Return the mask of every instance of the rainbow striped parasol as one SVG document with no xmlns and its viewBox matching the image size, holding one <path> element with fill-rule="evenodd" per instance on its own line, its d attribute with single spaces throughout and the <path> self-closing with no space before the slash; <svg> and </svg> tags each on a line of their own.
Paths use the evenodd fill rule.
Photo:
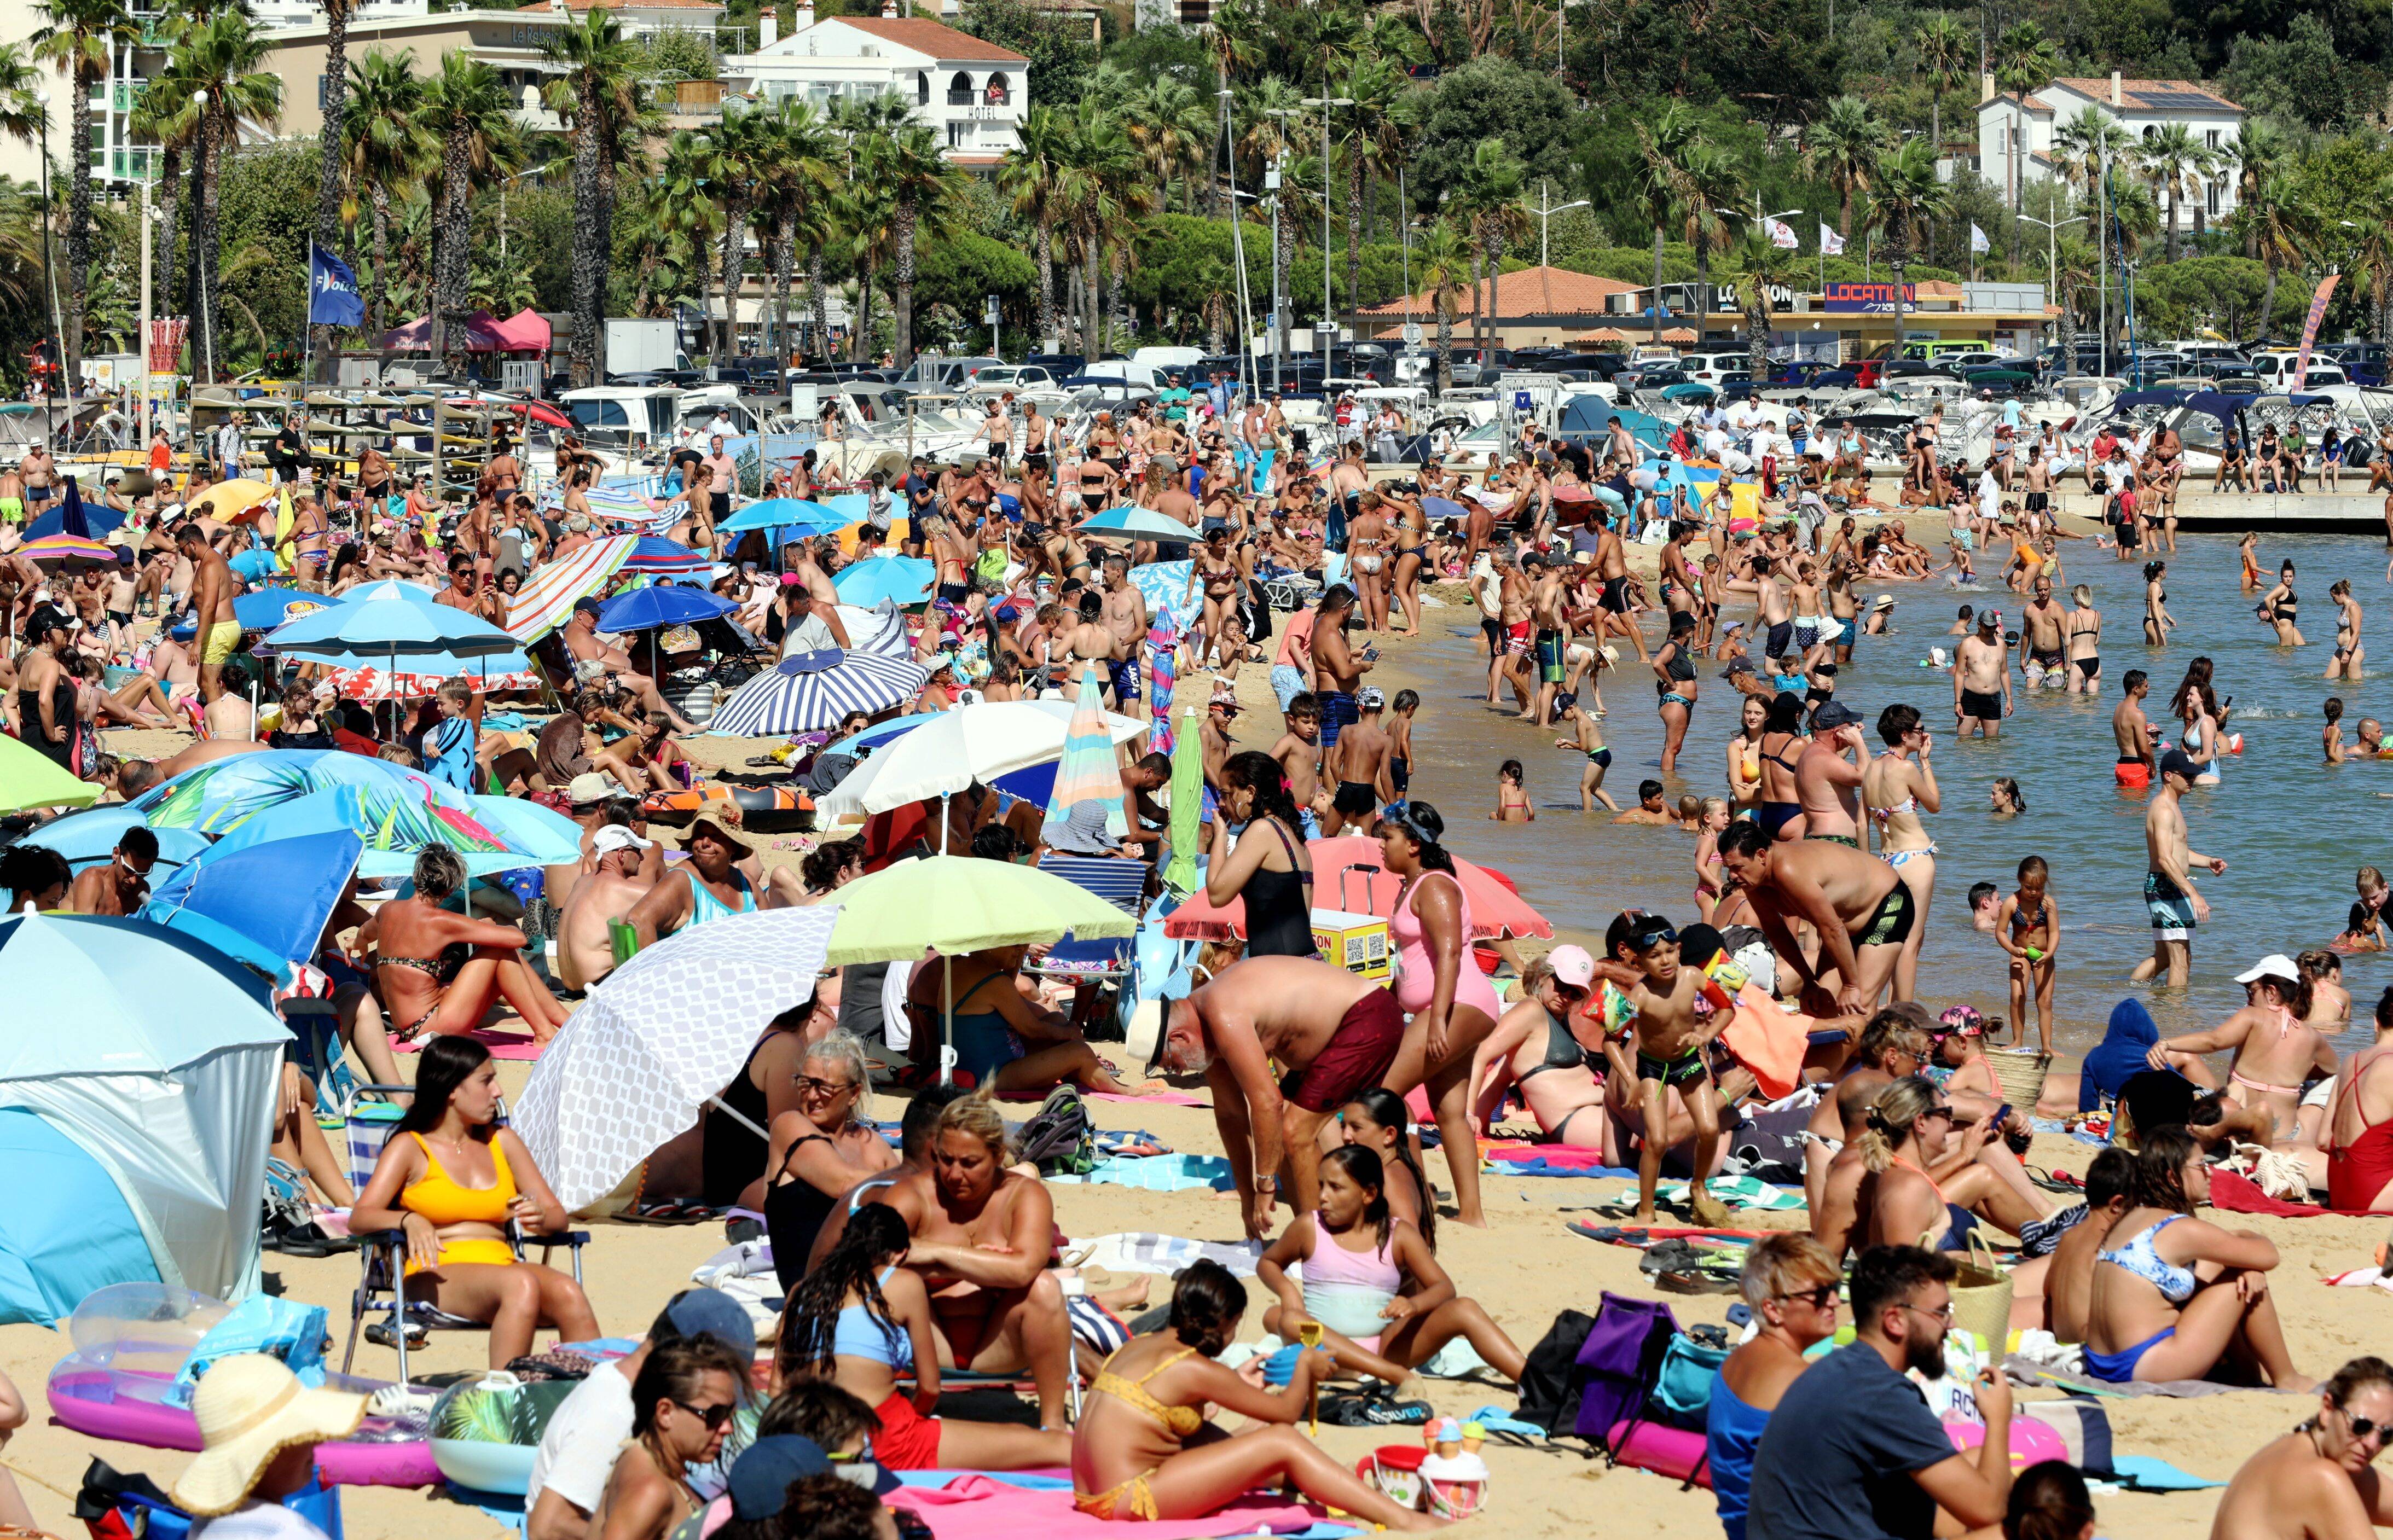
<svg viewBox="0 0 2393 1540">
<path fill-rule="evenodd" d="M 1043 823 L 1050 829 L 1065 822 L 1076 803 L 1093 800 L 1105 805 L 1106 830 L 1118 839 L 1127 834 L 1129 826 L 1123 803 L 1122 786 L 1113 737 L 1108 728 L 1096 673 L 1083 669 L 1080 686 Z"/>
</svg>

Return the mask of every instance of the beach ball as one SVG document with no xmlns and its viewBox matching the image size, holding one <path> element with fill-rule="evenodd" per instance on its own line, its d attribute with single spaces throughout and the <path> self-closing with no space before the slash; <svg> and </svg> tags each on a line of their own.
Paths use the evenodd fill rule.
<svg viewBox="0 0 2393 1540">
<path fill-rule="evenodd" d="M 2049 1425 L 2034 1417 L 2018 1414 L 2009 1427 L 2010 1463 L 2015 1472 L 2046 1460 L 2068 1461 L 2068 1453 L 2061 1437 Z M 1968 1453 L 1983 1443 L 1986 1431 L 1982 1425 L 1964 1419 L 1946 1418 L 1943 1425 L 1957 1452 Z"/>
</svg>

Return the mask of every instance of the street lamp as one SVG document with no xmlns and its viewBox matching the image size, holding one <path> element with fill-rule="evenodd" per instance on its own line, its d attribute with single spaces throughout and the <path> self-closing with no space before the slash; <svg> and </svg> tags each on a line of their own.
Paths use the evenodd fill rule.
<svg viewBox="0 0 2393 1540">
<path fill-rule="evenodd" d="M 1243 248 L 1242 221 L 1238 215 L 1237 201 L 1241 194 L 1236 184 L 1236 153 L 1227 153 L 1225 159 L 1230 201 L 1230 212 L 1239 302 L 1238 318 L 1241 359 L 1239 378 L 1242 386 L 1247 379 L 1249 366 L 1252 364 L 1246 260 Z M 1217 91 L 1221 111 L 1218 143 L 1228 139 L 1233 91 L 1225 85 Z"/>
<path fill-rule="evenodd" d="M 1576 200 L 1557 205 L 1550 203 L 1547 178 L 1540 177 L 1540 205 L 1535 210 L 1540 221 L 1540 267 L 1550 266 L 1549 259 L 1548 222 L 1552 215 L 1590 204 L 1589 200 Z"/>
<path fill-rule="evenodd" d="M 199 249 L 199 235 L 203 224 L 199 207 L 195 204 L 192 211 L 194 270 L 199 280 L 197 284 L 201 326 L 207 376 L 212 384 L 216 376 L 212 320 L 210 311 L 205 254 Z M 204 156 L 207 150 L 204 123 L 209 97 L 207 90 L 203 87 L 194 91 L 192 98 L 202 120 L 200 153 Z"/>
<path fill-rule="evenodd" d="M 2069 224 L 2086 222 L 2086 216 L 2079 215 L 2055 221 L 2037 218 L 2021 214 L 2017 216 L 2023 222 L 2038 224 L 2047 229 L 2047 283 L 2057 294 L 2057 228 Z"/>
<path fill-rule="evenodd" d="M 1288 333 L 1287 319 L 1283 311 L 1286 301 L 1282 294 L 1282 271 L 1279 241 L 1281 212 L 1282 163 L 1287 153 L 1284 145 L 1276 150 L 1265 174 L 1265 191 L 1272 195 L 1272 286 L 1273 307 L 1271 321 L 1274 349 L 1273 388 L 1275 395 L 1282 389 L 1282 374 Z M 1302 115 L 1299 108 L 1265 109 L 1265 114 L 1285 120 Z"/>
<path fill-rule="evenodd" d="M 1303 107 L 1320 110 L 1322 128 L 1322 173 L 1324 181 L 1323 225 L 1323 256 L 1324 299 L 1322 320 L 1331 328 L 1331 341 L 1335 339 L 1336 328 L 1331 280 L 1330 245 L 1331 156 L 1329 114 L 1332 108 L 1355 106 L 1354 98 L 1326 97 L 1302 98 Z M 1329 342 L 1323 342 L 1321 349 L 1326 375 L 1329 363 Z"/>
</svg>

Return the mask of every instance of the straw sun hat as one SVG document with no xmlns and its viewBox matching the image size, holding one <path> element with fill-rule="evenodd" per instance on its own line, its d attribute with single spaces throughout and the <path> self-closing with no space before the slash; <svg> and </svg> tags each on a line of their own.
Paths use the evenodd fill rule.
<svg viewBox="0 0 2393 1540">
<path fill-rule="evenodd" d="M 367 1406 L 364 1395 L 305 1388 L 285 1364 L 266 1354 L 229 1356 L 213 1365 L 199 1382 L 191 1404 L 204 1445 L 173 1487 L 173 1501 L 197 1517 L 216 1517 L 240 1507 L 273 1459 L 287 1449 L 347 1437 L 360 1426 Z"/>
</svg>

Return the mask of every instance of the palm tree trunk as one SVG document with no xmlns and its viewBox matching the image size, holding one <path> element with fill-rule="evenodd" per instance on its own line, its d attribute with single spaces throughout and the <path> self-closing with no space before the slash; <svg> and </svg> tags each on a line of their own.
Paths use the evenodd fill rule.
<svg viewBox="0 0 2393 1540">
<path fill-rule="evenodd" d="M 726 317 L 721 358 L 726 359 L 738 357 L 738 299 L 744 289 L 749 202 L 742 199 L 728 213 L 723 256 L 723 281 Z"/>
<path fill-rule="evenodd" d="M 870 323 L 874 283 L 877 275 L 876 265 L 869 260 L 863 268 L 858 313 L 851 321 L 851 333 L 855 339 L 856 358 L 860 361 L 870 356 Z"/>
<path fill-rule="evenodd" d="M 1941 101 L 1937 83 L 1931 78 L 1929 85 L 1931 99 L 1931 168 L 1941 160 L 1942 151 L 1941 130 Z M 1926 225 L 1926 246 L 1932 254 L 1936 238 L 1936 226 L 1931 220 Z M 2056 215 L 2058 211 L 2047 211 Z"/>
<path fill-rule="evenodd" d="M 788 333 L 788 309 L 794 261 L 795 213 L 785 204 L 776 221 L 771 241 L 774 328 L 773 332 L 777 364 L 785 367 L 792 354 Z"/>
<path fill-rule="evenodd" d="M 577 385 L 586 388 L 600 384 L 598 359 L 604 312 L 604 287 L 607 276 L 601 258 L 602 196 L 600 189 L 601 133 L 595 81 L 585 77 L 577 83 L 576 121 L 573 147 L 573 234 L 570 280 L 571 306 L 574 322 L 570 346 L 570 369 Z"/>
<path fill-rule="evenodd" d="M 233 128 L 228 111 L 212 101 L 205 119 L 203 150 L 200 166 L 203 174 L 194 225 L 195 251 L 202 316 L 208 343 L 218 370 L 223 363 L 220 341 L 221 305 L 218 291 L 218 198 L 222 159 Z M 208 379 L 214 384 L 217 370 L 212 369 Z"/>
<path fill-rule="evenodd" d="M 325 0 L 323 7 L 327 25 L 323 72 L 318 199 L 315 226 L 315 241 L 330 253 L 339 244 L 345 150 L 346 71 L 346 43 L 349 14 L 348 0 Z M 337 362 L 333 326 L 310 326 L 317 379 L 327 383 L 334 378 Z"/>
<path fill-rule="evenodd" d="M 1698 348 L 1704 345 L 1710 301 L 1708 276 L 1708 241 L 1699 238 L 1695 243 L 1695 294 L 1693 329 Z"/>
<path fill-rule="evenodd" d="M 451 326 L 450 320 L 465 310 L 469 287 L 471 225 L 468 194 L 470 176 L 468 141 L 463 133 L 452 133 L 444 148 L 440 182 L 441 199 L 447 212 L 438 227 L 433 349 L 449 371 L 462 374 L 467 363 L 462 344 L 462 329 Z"/>
<path fill-rule="evenodd" d="M 1053 223 L 1052 217 L 1042 215 L 1038 222 L 1036 254 L 1038 271 L 1037 318 L 1040 345 L 1042 348 L 1050 346 L 1056 336 L 1056 313 L 1054 294 L 1054 278 Z"/>
<path fill-rule="evenodd" d="M 577 335 L 586 331 L 588 337 L 591 385 L 603 383 L 606 373 L 604 321 L 608 307 L 608 290 L 611 269 L 612 217 L 615 202 L 617 167 L 612 140 L 601 137 L 595 146 L 595 207 L 585 240 L 577 221 L 577 251 L 585 242 L 592 247 L 593 279 L 585 303 L 588 308 L 576 312 Z M 594 120 L 598 116 L 594 94 L 589 113 Z"/>
<path fill-rule="evenodd" d="M 2166 210 L 2164 230 L 2164 255 L 2166 262 L 2175 263 L 2177 254 L 2177 193 L 2173 180 L 2166 189 Z"/>
<path fill-rule="evenodd" d="M 1358 142 L 1350 153 L 1350 197 L 1347 213 L 1346 282 L 1349 313 L 1359 311 L 1359 289 L 1364 215 L 1366 198 L 1365 161 Z"/>
<path fill-rule="evenodd" d="M 378 339 L 384 329 L 387 292 L 388 240 L 390 208 L 389 189 L 378 179 L 372 189 L 373 210 L 373 276 L 368 297 L 368 332 Z M 583 331 L 577 322 L 575 339 L 577 370 Z"/>
<path fill-rule="evenodd" d="M 828 296 L 824 278 L 824 254 L 820 244 L 812 244 L 809 248 L 806 274 L 809 294 L 815 323 L 815 344 L 826 360 L 830 358 Z"/>
<path fill-rule="evenodd" d="M 1484 347 L 1483 301 L 1484 297 L 1485 246 L 1477 239 L 1475 233 L 1471 245 L 1471 337 L 1473 347 Z"/>
<path fill-rule="evenodd" d="M 64 323 L 63 354 L 64 376 L 70 394 L 78 376 L 83 349 L 84 300 L 89 292 L 91 254 L 90 85 L 80 64 L 71 74 L 70 87 L 72 93 L 70 199 L 66 241 L 71 292 L 59 295 Z"/>
<path fill-rule="evenodd" d="M 1661 288 L 1663 278 L 1665 234 L 1663 227 L 1657 224 L 1653 230 L 1654 283 L 1649 303 L 1650 340 L 1658 346 L 1662 330 L 1661 318 Z"/>
<path fill-rule="evenodd" d="M 1766 297 L 1759 289 L 1758 280 L 1751 280 L 1756 287 L 1747 297 L 1745 308 L 1748 335 L 1747 359 L 1749 374 L 1755 382 L 1767 381 L 1767 347 L 1770 331 L 1770 314 L 1766 306 Z"/>
<path fill-rule="evenodd" d="M 913 359 L 913 288 L 915 281 L 917 211 L 910 198 L 900 198 L 896 211 L 896 253 L 892 289 L 895 313 L 896 361 L 900 370 L 909 366 Z"/>
<path fill-rule="evenodd" d="M 1449 295 L 1445 287 L 1440 285 L 1434 296 L 1437 316 L 1436 337 L 1436 380 L 1438 393 L 1442 395 L 1451 389 L 1452 310 L 1448 303 Z"/>
<path fill-rule="evenodd" d="M 177 184 L 181 176 L 182 150 L 179 144 L 163 149 L 156 193 L 160 214 L 160 237 L 163 244 L 156 254 L 157 268 L 163 293 L 161 296 L 171 310 L 174 303 L 176 263 L 180 230 L 177 220 L 181 203 L 181 189 Z M 146 352 L 147 340 L 141 344 Z"/>
<path fill-rule="evenodd" d="M 2272 323 L 2274 299 L 2278 284 L 2279 271 L 2277 263 L 2272 260 L 2265 264 L 2266 280 L 2259 322 L 2256 336 L 2266 336 Z"/>
<path fill-rule="evenodd" d="M 1102 241 L 1096 231 L 1092 230 L 1084 240 L 1082 292 L 1081 298 L 1084 310 L 1083 349 L 1092 360 L 1103 351 L 1101 329 L 1101 291 L 1099 269 Z"/>
</svg>

